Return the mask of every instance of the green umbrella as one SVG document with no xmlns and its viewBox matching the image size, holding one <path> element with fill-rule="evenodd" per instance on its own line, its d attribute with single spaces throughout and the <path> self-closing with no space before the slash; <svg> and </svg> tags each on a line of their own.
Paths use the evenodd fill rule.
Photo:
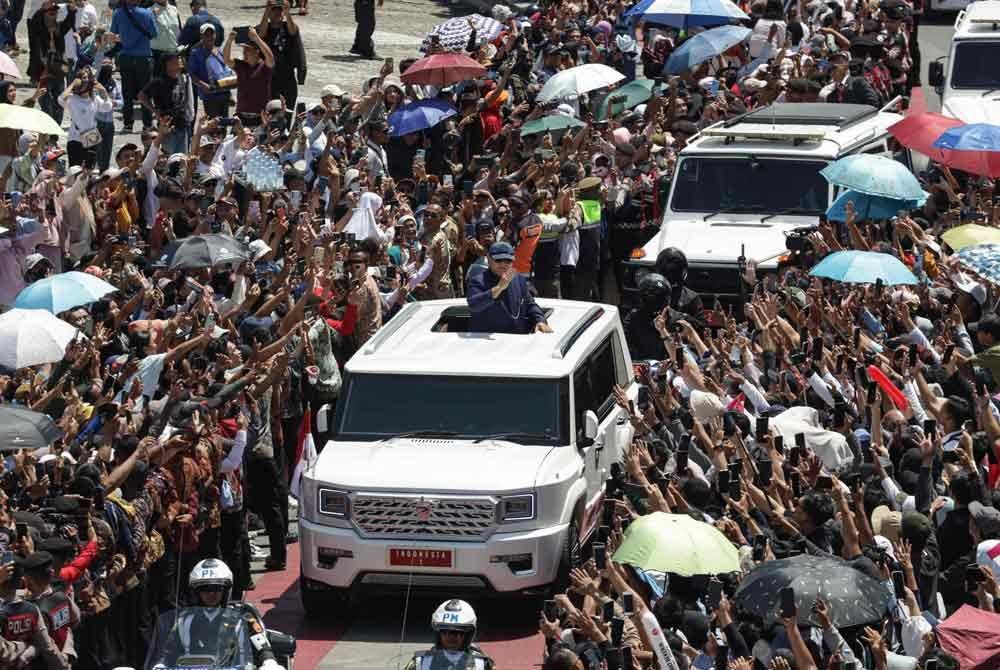
<svg viewBox="0 0 1000 670">
<path fill-rule="evenodd" d="M 711 524 L 695 520 L 687 515 L 654 512 L 641 518 L 629 525 L 624 541 L 613 556 L 615 561 L 635 566 L 642 569 L 673 573 L 685 576 L 736 572 L 740 570 L 738 551 L 728 539 Z"/>
<path fill-rule="evenodd" d="M 652 96 L 652 91 L 655 84 L 654 80 L 645 79 L 641 80 L 635 80 L 611 92 L 599 103 L 596 115 L 597 121 L 604 121 L 610 117 L 632 108 L 649 100 Z M 617 99 L 623 95 L 625 99 L 611 104 L 611 98 Z M 611 113 L 608 112 L 611 105 Z"/>
<path fill-rule="evenodd" d="M 521 136 L 580 127 L 586 126 L 585 123 L 574 117 L 559 113 L 555 113 L 539 118 L 524 124 L 521 128 Z"/>
<path fill-rule="evenodd" d="M 961 225 L 944 232 L 941 237 L 954 251 L 959 251 L 965 247 L 987 243 L 1000 243 L 1000 228 L 976 224 Z"/>
</svg>

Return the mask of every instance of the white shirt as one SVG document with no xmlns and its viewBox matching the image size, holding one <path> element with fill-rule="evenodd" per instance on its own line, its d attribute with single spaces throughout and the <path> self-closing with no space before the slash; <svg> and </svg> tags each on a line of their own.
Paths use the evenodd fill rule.
<svg viewBox="0 0 1000 670">
<path fill-rule="evenodd" d="M 94 5 L 89 2 L 85 2 L 82 7 L 76 8 L 75 21 L 75 29 L 78 30 L 84 25 L 88 26 L 92 29 L 96 28 L 98 24 L 98 13 Z"/>
<path fill-rule="evenodd" d="M 369 177 L 373 179 L 380 176 L 388 176 L 387 163 L 388 161 L 385 149 L 369 140 L 367 142 L 368 151 L 367 160 Z"/>
<path fill-rule="evenodd" d="M 68 133 L 68 141 L 80 141 L 82 134 L 97 127 L 96 112 L 110 112 L 114 108 L 111 100 L 95 89 L 92 97 L 85 97 L 67 92 L 59 96 L 59 102 L 69 113 L 71 121 Z"/>
</svg>

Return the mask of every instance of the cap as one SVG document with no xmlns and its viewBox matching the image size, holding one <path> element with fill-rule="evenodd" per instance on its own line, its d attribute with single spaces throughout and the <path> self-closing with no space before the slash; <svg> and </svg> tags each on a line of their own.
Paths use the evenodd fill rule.
<svg viewBox="0 0 1000 670">
<path fill-rule="evenodd" d="M 209 146 L 215 146 L 219 144 L 219 142 L 209 135 L 205 135 L 201 137 L 199 148 L 205 148 Z"/>
<path fill-rule="evenodd" d="M 340 97 L 344 95 L 344 90 L 336 84 L 328 84 L 321 89 L 321 97 L 325 97 L 329 96 Z"/>
<path fill-rule="evenodd" d="M 35 551 L 20 561 L 22 569 L 27 573 L 40 573 L 48 571 L 52 567 L 53 561 L 53 555 L 47 551 Z"/>
<path fill-rule="evenodd" d="M 230 196 L 225 196 L 217 199 L 215 204 L 223 204 L 234 208 L 238 208 L 238 203 Z"/>
<path fill-rule="evenodd" d="M 981 535 L 991 537 L 988 539 L 997 539 L 991 536 L 1000 535 L 1000 511 L 991 506 L 986 506 L 978 501 L 969 502 L 968 509 L 971 517 Z"/>
<path fill-rule="evenodd" d="M 585 191 L 601 187 L 601 178 L 594 176 L 582 178 L 576 185 L 576 189 L 580 191 Z"/>
<path fill-rule="evenodd" d="M 488 253 L 490 258 L 496 261 L 501 261 L 505 260 L 514 261 L 514 251 L 512 246 L 506 242 L 496 242 L 490 246 Z"/>
<path fill-rule="evenodd" d="M 922 546 L 933 531 L 933 527 L 929 518 L 923 514 L 915 511 L 909 511 L 902 514 L 900 531 L 900 535 L 912 543 Z"/>
<path fill-rule="evenodd" d="M 25 257 L 24 264 L 26 270 L 31 270 L 41 262 L 49 262 L 47 258 L 40 253 L 33 253 Z"/>
<path fill-rule="evenodd" d="M 107 179 L 112 180 L 120 177 L 124 170 L 116 167 L 112 167 L 104 171 L 101 176 L 103 179 Z"/>
<path fill-rule="evenodd" d="M 54 148 L 46 152 L 43 158 L 43 162 L 47 162 L 49 161 L 58 159 L 66 153 L 65 150 L 58 148 Z"/>
<path fill-rule="evenodd" d="M 74 553 L 75 548 L 72 542 L 65 538 L 58 536 L 53 536 L 42 540 L 36 545 L 39 551 L 51 554 L 62 555 Z"/>
<path fill-rule="evenodd" d="M 167 160 L 168 165 L 179 162 L 185 162 L 187 159 L 187 155 L 183 153 L 174 153 L 169 156 Z"/>
<path fill-rule="evenodd" d="M 873 532 L 877 535 L 883 536 L 893 542 L 898 541 L 900 536 L 902 521 L 902 512 L 894 511 L 885 505 L 881 505 L 873 510 L 871 518 L 872 528 Z"/>
<path fill-rule="evenodd" d="M 139 146 L 134 143 L 128 142 L 117 149 L 115 154 L 116 158 L 124 151 L 128 150 L 137 151 L 139 150 Z"/>
<path fill-rule="evenodd" d="M 69 168 L 67 174 L 60 179 L 60 183 L 64 184 L 68 184 L 74 181 L 75 177 L 80 174 L 83 170 L 82 166 L 74 165 Z"/>
<path fill-rule="evenodd" d="M 207 23 L 203 23 L 199 29 L 200 34 L 210 31 L 214 32 L 215 30 L 214 26 L 209 22 L 205 22 Z M 197 3 L 193 2 L 190 4 L 194 5 Z"/>
<path fill-rule="evenodd" d="M 277 99 L 272 99 L 267 103 L 265 108 L 267 112 L 271 113 L 281 111 L 284 109 L 281 100 Z"/>
</svg>

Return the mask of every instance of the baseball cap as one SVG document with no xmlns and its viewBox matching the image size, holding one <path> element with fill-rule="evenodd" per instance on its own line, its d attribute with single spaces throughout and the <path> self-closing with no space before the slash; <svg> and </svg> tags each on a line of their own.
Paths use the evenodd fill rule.
<svg viewBox="0 0 1000 670">
<path fill-rule="evenodd" d="M 202 24 L 199 30 L 202 34 L 210 30 L 214 32 L 215 28 L 211 23 L 205 22 L 207 23 Z M 197 3 L 191 2 L 192 6 L 193 6 Z M 199 1 L 198 5 L 202 4 Z"/>
<path fill-rule="evenodd" d="M 922 546 L 929 536 L 933 531 L 933 527 L 929 518 L 919 512 L 911 511 L 902 514 L 901 522 L 900 535 L 911 542 Z"/>
<path fill-rule="evenodd" d="M 277 99 L 272 99 L 267 103 L 265 108 L 267 112 L 271 113 L 281 111 L 283 110 L 282 101 Z"/>
<path fill-rule="evenodd" d="M 48 262 L 48 260 L 45 256 L 40 253 L 33 253 L 25 257 L 24 264 L 26 270 L 31 270 L 41 262 Z"/>
<path fill-rule="evenodd" d="M 490 246 L 488 254 L 490 258 L 496 261 L 501 261 L 505 260 L 514 261 L 514 251 L 511 245 L 506 242 L 496 242 Z"/>
<path fill-rule="evenodd" d="M 1000 535 L 1000 511 L 991 506 L 986 506 L 977 500 L 969 503 L 968 508 L 971 518 L 982 535 L 991 536 Z"/>
<path fill-rule="evenodd" d="M 321 93 L 321 97 L 332 96 L 336 97 L 340 97 L 344 95 L 344 90 L 336 84 L 328 84 L 322 88 Z"/>
<path fill-rule="evenodd" d="M 871 517 L 872 529 L 875 535 L 881 535 L 893 542 L 898 541 L 902 527 L 902 512 L 894 511 L 885 505 L 881 505 L 873 510 Z"/>
</svg>

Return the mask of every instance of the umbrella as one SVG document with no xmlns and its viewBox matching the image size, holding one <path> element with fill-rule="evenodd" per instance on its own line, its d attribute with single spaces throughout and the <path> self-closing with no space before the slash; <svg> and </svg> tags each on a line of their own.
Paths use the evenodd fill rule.
<svg viewBox="0 0 1000 670">
<path fill-rule="evenodd" d="M 633 81 L 609 93 L 602 99 L 597 108 L 596 117 L 597 121 L 603 121 L 616 114 L 644 103 L 652 97 L 652 92 L 656 81 L 647 79 Z M 624 97 L 623 100 L 612 103 L 610 99 Z"/>
<path fill-rule="evenodd" d="M 401 77 L 402 81 L 408 84 L 420 84 L 444 87 L 454 83 L 483 76 L 486 71 L 482 65 L 464 54 L 445 53 L 432 55 L 419 60 L 410 65 Z"/>
<path fill-rule="evenodd" d="M 15 370 L 34 365 L 60 361 L 64 357 L 67 346 L 76 337 L 78 332 L 76 328 L 45 310 L 12 309 L 0 316 L 0 365 Z"/>
<path fill-rule="evenodd" d="M 22 75 L 15 61 L 6 53 L 0 52 L 0 75 L 10 78 L 17 79 L 22 78 Z"/>
<path fill-rule="evenodd" d="M 0 128 L 4 128 L 37 133 L 62 136 L 67 133 L 47 114 L 39 109 L 7 104 L 0 104 Z"/>
<path fill-rule="evenodd" d="M 24 309 L 43 309 L 55 314 L 80 306 L 96 302 L 105 296 L 118 290 L 115 286 L 90 274 L 76 271 L 71 271 L 50 276 L 32 283 L 21 291 L 15 299 L 14 307 Z"/>
<path fill-rule="evenodd" d="M 48 446 L 63 435 L 63 432 L 59 429 L 48 415 L 19 406 L 9 405 L 0 405 L 0 451 L 14 451 L 20 449 L 36 449 Z"/>
<path fill-rule="evenodd" d="M 918 283 L 917 279 L 907 267 L 896 257 L 886 253 L 865 251 L 848 250 L 835 252 L 827 256 L 810 271 L 811 276 L 824 277 L 840 282 L 874 284 L 880 278 L 885 285 L 891 286 Z"/>
<path fill-rule="evenodd" d="M 764 562 L 751 571 L 741 582 L 734 597 L 737 606 L 745 611 L 762 617 L 768 624 L 779 619 L 780 590 L 789 587 L 794 589 L 799 624 L 819 625 L 813 618 L 812 609 L 817 597 L 821 597 L 828 606 L 833 624 L 839 628 L 879 621 L 885 614 L 894 597 L 884 584 L 859 570 L 840 558 L 802 554 L 789 558 Z"/>
<path fill-rule="evenodd" d="M 174 252 L 170 265 L 170 270 L 202 268 L 245 261 L 250 259 L 250 254 L 247 246 L 230 236 L 219 234 L 207 234 L 192 236 L 182 240 Z"/>
<path fill-rule="evenodd" d="M 994 670 L 1000 666 L 1000 615 L 965 604 L 949 617 L 940 623 L 936 630 L 938 639 L 943 650 L 955 657 L 963 670 Z"/>
<path fill-rule="evenodd" d="M 580 120 L 568 115 L 556 113 L 539 118 L 524 124 L 521 128 L 521 136 L 580 127 L 587 125 Z"/>
<path fill-rule="evenodd" d="M 504 29 L 504 25 L 492 18 L 477 14 L 473 14 L 466 16 L 453 17 L 444 22 L 433 27 L 424 41 L 422 48 L 426 51 L 429 46 L 431 36 L 437 36 L 440 47 L 448 51 L 464 51 L 468 43 L 470 35 L 474 27 L 476 31 L 477 41 L 491 42 L 497 38 Z"/>
<path fill-rule="evenodd" d="M 996 177 L 1000 177 L 1000 156 L 990 152 L 983 154 L 976 152 L 949 150 L 934 145 L 946 131 L 963 125 L 961 121 L 938 114 L 926 112 L 909 116 L 889 127 L 888 131 L 904 146 L 925 155 L 934 161 L 946 166 L 974 174 Z"/>
<path fill-rule="evenodd" d="M 992 282 L 1000 284 L 1000 243 L 987 243 L 964 247 L 952 257 L 983 278 Z"/>
<path fill-rule="evenodd" d="M 845 187 L 866 194 L 906 200 L 917 200 L 926 196 L 916 178 L 905 165 L 885 156 L 870 154 L 854 154 L 828 164 L 820 173 L 832 184 Z"/>
<path fill-rule="evenodd" d="M 446 119 L 456 115 L 456 111 L 450 104 L 438 99 L 432 99 L 413 102 L 409 103 L 392 113 L 388 118 L 388 122 L 392 130 L 391 134 L 395 137 L 417 132 L 433 127 Z"/>
<path fill-rule="evenodd" d="M 958 251 L 967 247 L 987 243 L 1000 244 L 1000 229 L 978 224 L 965 224 L 945 231 L 941 237 L 953 250 Z"/>
<path fill-rule="evenodd" d="M 624 15 L 637 17 L 648 23 L 674 26 L 678 28 L 685 28 L 695 26 L 711 26 L 728 24 L 734 21 L 748 20 L 750 18 L 730 0 L 641 0 Z"/>
<path fill-rule="evenodd" d="M 1000 177 L 1000 126 L 985 123 L 959 125 L 947 129 L 933 142 L 933 147 L 944 151 L 946 160 L 942 162 L 950 167 L 954 167 L 976 175 L 991 177 Z"/>
<path fill-rule="evenodd" d="M 682 45 L 670 54 L 664 68 L 664 74 L 679 74 L 687 70 L 691 70 L 700 64 L 712 58 L 721 54 L 731 47 L 744 41 L 751 35 L 752 31 L 748 28 L 741 26 L 726 25 L 710 29 L 695 35 L 684 41 Z"/>
<path fill-rule="evenodd" d="M 544 102 L 577 96 L 584 93 L 609 86 L 625 78 L 623 74 L 612 68 L 602 64 L 590 63 L 563 70 L 548 79 L 536 98 L 538 102 Z"/>
<path fill-rule="evenodd" d="M 926 196 L 916 200 L 902 200 L 869 195 L 848 189 L 839 195 L 827 210 L 826 215 L 829 220 L 842 222 L 846 221 L 846 204 L 853 201 L 858 220 L 880 220 L 889 219 L 897 215 L 900 210 L 907 210 L 922 206 L 926 200 Z"/>
<path fill-rule="evenodd" d="M 624 540 L 613 556 L 615 561 L 635 566 L 645 570 L 653 570 L 688 576 L 699 574 L 719 574 L 740 571 L 738 551 L 728 539 L 711 524 L 694 520 L 689 515 L 655 512 L 640 518 L 629 526 Z"/>
</svg>

